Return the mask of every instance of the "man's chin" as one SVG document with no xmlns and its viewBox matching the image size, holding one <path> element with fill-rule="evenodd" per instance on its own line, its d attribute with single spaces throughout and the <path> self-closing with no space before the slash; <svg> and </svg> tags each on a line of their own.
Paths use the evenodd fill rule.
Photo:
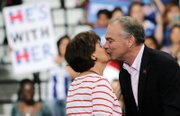
<svg viewBox="0 0 180 116">
<path fill-rule="evenodd" d="M 110 60 L 117 60 L 117 57 L 113 56 L 109 53 L 107 53 L 109 57 Z"/>
<path fill-rule="evenodd" d="M 116 58 L 112 56 L 110 56 L 110 60 L 116 60 Z"/>
</svg>

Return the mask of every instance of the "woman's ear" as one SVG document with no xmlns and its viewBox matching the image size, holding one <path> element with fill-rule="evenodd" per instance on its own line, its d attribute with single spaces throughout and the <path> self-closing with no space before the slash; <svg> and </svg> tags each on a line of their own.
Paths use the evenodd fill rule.
<svg viewBox="0 0 180 116">
<path fill-rule="evenodd" d="M 95 61 L 97 60 L 97 58 L 94 52 L 91 56 L 91 59 Z"/>
</svg>

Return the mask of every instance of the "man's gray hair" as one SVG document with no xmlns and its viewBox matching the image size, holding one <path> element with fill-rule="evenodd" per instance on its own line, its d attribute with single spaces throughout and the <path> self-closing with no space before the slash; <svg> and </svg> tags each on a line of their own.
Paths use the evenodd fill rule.
<svg viewBox="0 0 180 116">
<path fill-rule="evenodd" d="M 139 44 L 144 43 L 144 36 L 145 38 L 143 26 L 139 23 L 141 22 L 139 22 L 133 18 L 128 16 L 123 16 L 110 20 L 110 24 L 116 22 L 118 22 L 121 26 L 123 30 L 124 31 L 120 33 L 125 33 L 125 35 L 130 35 L 134 36 L 135 40 L 136 38 L 136 43 Z"/>
</svg>

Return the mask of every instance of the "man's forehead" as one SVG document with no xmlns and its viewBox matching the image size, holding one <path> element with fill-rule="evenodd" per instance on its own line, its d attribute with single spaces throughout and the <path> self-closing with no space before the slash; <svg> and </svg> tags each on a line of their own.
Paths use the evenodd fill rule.
<svg viewBox="0 0 180 116">
<path fill-rule="evenodd" d="M 117 25 L 109 25 L 107 28 L 106 36 L 108 36 L 112 34 L 116 34 L 119 33 L 120 29 L 121 30 L 119 26 Z"/>
<path fill-rule="evenodd" d="M 105 34 L 105 39 L 109 38 L 110 37 L 108 29 L 107 28 L 106 36 Z"/>
<path fill-rule="evenodd" d="M 106 33 L 105 38 L 107 40 L 112 40 L 111 34 Z"/>
</svg>

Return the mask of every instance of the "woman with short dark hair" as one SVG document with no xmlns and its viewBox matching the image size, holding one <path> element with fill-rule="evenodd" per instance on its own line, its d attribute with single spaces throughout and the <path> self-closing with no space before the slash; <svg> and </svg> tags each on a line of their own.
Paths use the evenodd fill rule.
<svg viewBox="0 0 180 116">
<path fill-rule="evenodd" d="M 107 79 L 102 77 L 103 71 L 106 65 L 109 60 L 110 59 L 108 54 L 106 53 L 104 48 L 100 45 L 100 37 L 97 35 L 92 31 L 87 31 L 89 32 L 83 32 L 76 35 L 74 39 L 68 44 L 65 55 L 66 60 L 71 67 L 77 72 L 79 72 L 79 74 L 74 80 L 71 84 L 69 88 L 67 100 L 67 104 L 66 108 L 67 116 L 73 115 L 94 115 L 92 116 L 101 115 L 105 116 L 107 115 L 120 116 L 122 115 L 122 111 L 118 103 L 118 101 Z"/>
</svg>

